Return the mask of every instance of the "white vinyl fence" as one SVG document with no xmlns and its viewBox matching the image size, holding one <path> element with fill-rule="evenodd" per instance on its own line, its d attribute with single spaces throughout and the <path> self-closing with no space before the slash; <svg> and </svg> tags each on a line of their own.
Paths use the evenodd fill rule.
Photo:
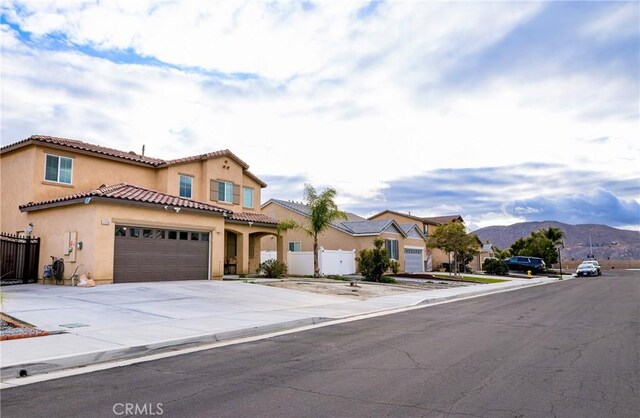
<svg viewBox="0 0 640 418">
<path fill-rule="evenodd" d="M 277 259 L 277 251 L 273 250 L 263 250 L 265 251 L 261 251 L 260 258 L 260 262 L 261 264 L 268 260 L 273 259 Z"/>
<path fill-rule="evenodd" d="M 321 247 L 318 254 L 320 271 L 320 275 L 342 275 L 355 274 L 356 270 L 356 253 L 355 249 L 350 251 L 336 250 L 326 250 Z M 313 255 L 313 251 L 305 251 L 303 252 L 287 252 L 287 258 L 288 274 L 299 276 L 310 276 L 314 274 Z M 261 251 L 261 263 L 269 259 L 275 259 L 278 254 L 274 251 Z"/>
</svg>

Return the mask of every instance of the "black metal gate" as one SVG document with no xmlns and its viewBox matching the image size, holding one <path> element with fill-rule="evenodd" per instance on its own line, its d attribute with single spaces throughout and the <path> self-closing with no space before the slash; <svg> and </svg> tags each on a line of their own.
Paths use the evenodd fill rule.
<svg viewBox="0 0 640 418">
<path fill-rule="evenodd" d="M 14 235 L 10 234 L 0 233 L 0 285 L 31 283 L 37 282 L 40 250 L 40 238 L 36 237 Z"/>
</svg>

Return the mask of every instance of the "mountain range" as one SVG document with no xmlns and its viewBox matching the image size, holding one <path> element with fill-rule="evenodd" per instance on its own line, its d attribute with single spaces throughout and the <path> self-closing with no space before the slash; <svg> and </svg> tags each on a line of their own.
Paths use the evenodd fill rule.
<svg viewBox="0 0 640 418">
<path fill-rule="evenodd" d="M 640 232 L 614 228 L 606 225 L 596 224 L 590 224 L 572 225 L 554 221 L 544 221 L 540 222 L 526 222 L 505 226 L 491 226 L 472 231 L 484 242 L 489 242 L 500 249 L 509 248 L 518 238 L 530 236 L 533 231 L 554 227 L 561 229 L 565 233 L 563 254 L 563 258 L 582 259 L 587 258 L 591 250 L 596 259 L 616 259 L 620 260 L 635 259 L 640 259 Z"/>
</svg>

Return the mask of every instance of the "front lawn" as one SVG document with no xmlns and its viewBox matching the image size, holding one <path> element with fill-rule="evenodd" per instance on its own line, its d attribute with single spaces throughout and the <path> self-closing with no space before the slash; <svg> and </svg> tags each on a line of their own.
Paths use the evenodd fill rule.
<svg viewBox="0 0 640 418">
<path fill-rule="evenodd" d="M 468 282 L 479 283 L 484 283 L 488 284 L 493 283 L 498 283 L 508 281 L 508 280 L 490 278 L 486 278 L 467 276 L 453 276 L 445 275 L 433 274 L 433 276 L 439 279 L 446 280 L 451 280 Z"/>
</svg>

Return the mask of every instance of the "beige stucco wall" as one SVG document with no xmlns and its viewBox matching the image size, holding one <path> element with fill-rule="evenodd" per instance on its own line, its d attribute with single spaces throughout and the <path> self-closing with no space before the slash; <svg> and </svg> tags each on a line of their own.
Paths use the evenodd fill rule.
<svg viewBox="0 0 640 418">
<path fill-rule="evenodd" d="M 71 152 L 71 150 L 61 150 L 38 145 L 34 147 L 26 147 L 36 149 L 33 165 L 34 172 L 31 197 L 31 201 L 39 201 L 89 191 L 97 188 L 103 184 L 110 185 L 121 183 L 133 184 L 144 188 L 155 189 L 156 185 L 156 176 L 155 169 L 147 167 Z M 46 154 L 73 158 L 72 179 L 72 184 L 68 185 L 44 181 L 45 159 Z"/>
<path fill-rule="evenodd" d="M 158 169 L 158 190 L 173 195 L 179 195 L 179 175 L 187 175 L 193 177 L 192 192 L 192 199 L 220 206 L 238 212 L 259 212 L 261 193 L 261 186 L 244 172 L 243 167 L 230 157 L 221 156 L 208 159 L 178 164 Z M 240 204 L 237 205 L 210 199 L 210 180 L 222 180 L 232 182 L 237 185 L 241 186 Z M 243 187 L 253 188 L 254 202 L 253 207 L 243 207 Z"/>
<path fill-rule="evenodd" d="M 24 230 L 28 226 L 28 222 L 26 215 L 20 212 L 18 206 L 23 203 L 27 203 L 33 199 L 31 195 L 34 181 L 34 164 L 36 152 L 36 148 L 30 147 L 15 152 L 0 154 L 0 228 L 2 232 L 15 234 L 18 231 Z"/>
<path fill-rule="evenodd" d="M 76 250 L 76 263 L 71 262 L 69 257 L 65 257 L 65 276 L 70 277 L 77 264 L 83 264 L 82 272 L 90 271 L 93 279 L 98 283 L 111 283 L 113 279 L 113 268 L 116 224 L 192 230 L 211 233 L 211 278 L 222 278 L 224 217 L 219 216 L 203 215 L 184 210 L 179 213 L 153 208 L 97 202 L 93 201 L 89 205 L 77 204 L 31 212 L 27 214 L 27 218 L 34 223 L 33 235 L 41 237 L 40 276 L 45 264 L 49 264 L 51 255 L 59 257 L 63 256 L 63 244 L 66 231 L 77 231 L 77 241 L 83 242 L 82 250 Z"/>
</svg>

